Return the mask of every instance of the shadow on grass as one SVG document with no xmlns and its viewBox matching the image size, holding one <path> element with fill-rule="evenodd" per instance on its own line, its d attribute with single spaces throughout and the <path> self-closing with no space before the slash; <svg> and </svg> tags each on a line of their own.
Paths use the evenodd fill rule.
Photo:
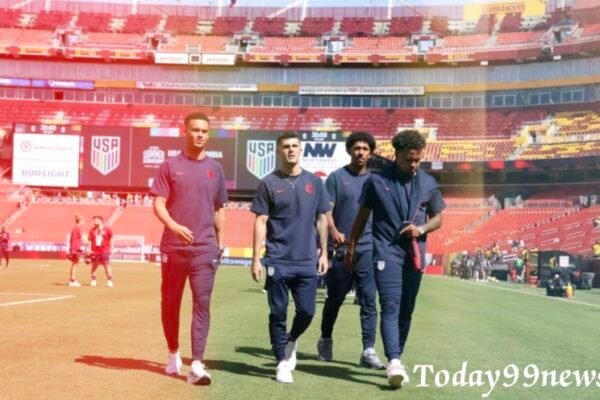
<svg viewBox="0 0 600 400">
<path fill-rule="evenodd" d="M 165 365 L 153 361 L 128 358 L 115 358 L 99 356 L 84 355 L 75 359 L 74 362 L 84 364 L 95 367 L 118 370 L 134 370 L 145 371 L 162 375 L 168 378 L 186 381 L 186 377 L 182 376 L 166 375 L 164 371 Z"/>
<path fill-rule="evenodd" d="M 225 360 L 209 360 L 204 360 L 204 363 L 210 371 L 211 370 L 228 372 L 234 374 L 248 376 L 265 377 L 274 378 L 274 372 L 275 364 L 273 363 L 271 368 L 264 368 L 269 366 L 268 364 L 262 365 L 264 366 L 250 365 L 245 363 Z M 184 365 L 190 365 L 192 360 L 189 358 L 183 358 Z"/>
<path fill-rule="evenodd" d="M 299 361 L 296 370 L 317 376 L 338 379 L 346 381 L 377 386 L 382 385 L 363 379 L 359 379 L 362 377 L 384 377 L 384 373 L 366 369 L 360 370 L 356 364 L 345 362 L 324 362 L 318 365 L 302 363 L 303 360 L 308 360 L 313 362 L 317 362 L 316 355 L 307 353 L 297 352 L 297 357 Z M 270 349 L 254 347 L 237 347 L 235 352 L 246 354 L 260 359 L 273 360 L 273 355 Z M 262 365 L 271 367 L 268 371 L 271 376 L 276 365 L 274 361 L 271 363 Z"/>
</svg>

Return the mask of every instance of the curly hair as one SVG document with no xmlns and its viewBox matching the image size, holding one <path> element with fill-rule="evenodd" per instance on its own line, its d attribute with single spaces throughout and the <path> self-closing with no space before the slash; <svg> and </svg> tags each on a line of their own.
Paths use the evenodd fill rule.
<svg viewBox="0 0 600 400">
<path fill-rule="evenodd" d="M 372 135 L 366 132 L 355 132 L 346 138 L 346 149 L 349 153 L 353 146 L 357 142 L 363 142 L 367 143 L 370 149 L 371 153 L 373 153 L 376 147 L 376 142 Z"/>
<path fill-rule="evenodd" d="M 396 152 L 407 150 L 423 150 L 426 145 L 426 140 L 418 131 L 414 130 L 405 130 L 395 135 L 391 142 Z"/>
</svg>

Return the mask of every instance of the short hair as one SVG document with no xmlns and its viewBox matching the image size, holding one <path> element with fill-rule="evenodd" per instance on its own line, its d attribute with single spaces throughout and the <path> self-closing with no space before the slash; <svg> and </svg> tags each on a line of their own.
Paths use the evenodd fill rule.
<svg viewBox="0 0 600 400">
<path fill-rule="evenodd" d="M 187 127 L 188 123 L 192 120 L 201 120 L 206 121 L 209 125 L 210 123 L 209 119 L 207 115 L 201 112 L 192 112 L 185 117 L 184 122 L 185 127 Z"/>
<path fill-rule="evenodd" d="M 347 152 L 351 152 L 350 151 L 356 142 L 366 142 L 370 149 L 371 153 L 373 153 L 376 147 L 376 142 L 372 135 L 366 132 L 355 132 L 346 138 L 346 148 Z"/>
<path fill-rule="evenodd" d="M 100 219 L 98 220 L 103 221 L 103 217 L 99 215 L 96 215 L 91 218 L 93 219 Z"/>
<path fill-rule="evenodd" d="M 79 213 L 75 213 L 74 218 L 75 216 L 75 221 L 78 222 L 82 221 L 83 220 L 83 216 Z"/>
<path fill-rule="evenodd" d="M 297 132 L 284 132 L 278 137 L 276 142 L 278 147 L 279 146 L 280 146 L 284 140 L 289 139 L 296 138 L 300 143 L 301 139 Z"/>
<path fill-rule="evenodd" d="M 407 150 L 423 150 L 426 145 L 426 141 L 424 137 L 416 130 L 405 130 L 395 135 L 392 140 L 392 145 L 396 152 Z"/>
</svg>

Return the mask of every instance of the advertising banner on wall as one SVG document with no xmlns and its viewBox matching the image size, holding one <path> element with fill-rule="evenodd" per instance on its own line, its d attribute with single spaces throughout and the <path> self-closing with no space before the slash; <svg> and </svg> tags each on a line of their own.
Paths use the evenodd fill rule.
<svg viewBox="0 0 600 400">
<path fill-rule="evenodd" d="M 315 174 L 324 180 L 333 171 L 349 163 L 350 157 L 346 151 L 345 144 L 345 137 L 339 132 L 301 132 L 303 153 L 301 164 L 303 168 Z"/>
<path fill-rule="evenodd" d="M 130 165 L 131 135 L 131 129 L 123 127 L 85 127 L 82 129 L 81 178 L 81 186 L 109 187 L 130 187 L 130 177 L 131 170 Z"/>
<path fill-rule="evenodd" d="M 254 191 L 257 187 L 260 180 L 278 168 L 278 161 L 276 151 L 276 139 L 280 132 L 248 131 L 238 131 L 237 150 L 237 160 L 236 189 Z"/>
<path fill-rule="evenodd" d="M 169 158 L 176 156 L 180 153 L 185 143 L 183 137 L 163 136 L 152 135 L 148 128 L 134 128 L 132 138 L 131 165 L 131 185 L 134 187 L 150 187 L 161 163 Z M 224 137 L 211 137 L 208 142 L 207 147 L 207 155 L 221 164 L 225 174 L 227 189 L 231 190 L 235 188 L 235 135 L 229 135 Z"/>
<path fill-rule="evenodd" d="M 25 133 L 15 133 L 13 144 L 13 183 L 36 186 L 59 187 L 77 187 L 79 183 L 79 159 L 80 137 L 76 135 Z"/>
</svg>

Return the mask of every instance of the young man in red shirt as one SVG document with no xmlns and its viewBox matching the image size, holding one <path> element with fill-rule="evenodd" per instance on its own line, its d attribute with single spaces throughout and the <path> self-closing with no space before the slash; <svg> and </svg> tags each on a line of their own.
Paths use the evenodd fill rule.
<svg viewBox="0 0 600 400">
<path fill-rule="evenodd" d="M 72 230 L 70 235 L 68 259 L 71 261 L 69 287 L 79 287 L 82 285 L 75 279 L 76 268 L 79 263 L 79 260 L 82 254 L 82 236 L 81 227 L 84 222 L 82 215 L 76 212 L 75 217 L 75 226 Z"/>
<path fill-rule="evenodd" d="M 114 286 L 112 280 L 112 270 L 109 263 L 110 254 L 112 246 L 112 240 L 113 234 L 111 228 L 103 226 L 103 216 L 94 216 L 93 219 L 94 226 L 89 233 L 88 239 L 90 243 L 92 259 L 92 273 L 90 287 L 96 287 L 96 271 L 100 264 L 104 267 L 107 279 L 107 286 L 112 288 Z"/>
</svg>

